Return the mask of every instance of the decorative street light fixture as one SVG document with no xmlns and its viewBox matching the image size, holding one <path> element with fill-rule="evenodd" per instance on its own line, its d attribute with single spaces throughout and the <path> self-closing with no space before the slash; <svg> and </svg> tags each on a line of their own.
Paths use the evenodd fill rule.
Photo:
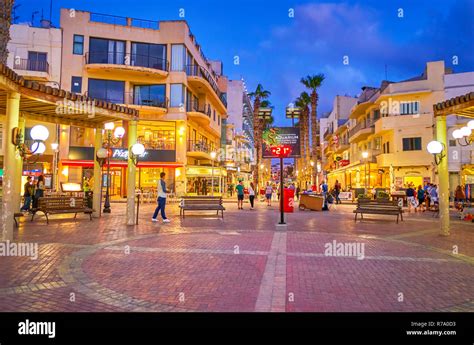
<svg viewBox="0 0 474 345">
<path fill-rule="evenodd" d="M 468 122 L 467 126 L 465 126 L 459 129 L 454 130 L 452 134 L 453 138 L 457 140 L 458 144 L 461 146 L 469 146 L 474 140 L 470 138 L 473 130 L 474 130 L 474 120 L 472 120 Z M 461 139 L 465 139 L 462 142 Z"/>
<path fill-rule="evenodd" d="M 213 150 L 210 154 L 212 162 L 212 173 L 211 192 L 211 196 L 214 196 L 214 161 L 217 155 L 218 154 L 214 151 Z"/>
<path fill-rule="evenodd" d="M 105 123 L 104 128 L 106 132 L 106 138 L 105 147 L 107 150 L 107 178 L 106 193 L 103 212 L 106 213 L 111 213 L 110 204 L 110 183 L 111 179 L 110 172 L 110 155 L 111 157 L 110 151 L 113 145 L 117 144 L 121 140 L 125 133 L 125 129 L 123 127 L 119 127 L 115 128 L 113 135 L 112 132 L 114 129 L 115 125 L 112 121 L 108 123 Z"/>
<path fill-rule="evenodd" d="M 286 108 L 286 118 L 291 118 L 292 122 L 292 126 L 294 126 L 294 119 L 300 117 L 302 111 L 301 108 L 297 107 L 296 107 L 292 104 L 291 104 L 287 107 Z"/>
<path fill-rule="evenodd" d="M 435 161 L 436 165 L 440 164 L 442 160 L 446 155 L 444 152 L 444 146 L 441 142 L 437 141 L 432 141 L 428 143 L 427 148 L 428 152 L 434 156 Z"/>
<path fill-rule="evenodd" d="M 263 129 L 265 122 L 271 118 L 272 113 L 273 109 L 270 107 L 267 107 L 263 108 L 259 108 L 258 115 L 258 132 L 261 137 L 261 132 Z M 260 178 L 262 174 L 261 173 L 260 168 L 259 170 L 257 165 L 257 180 L 258 180 L 260 184 Z M 261 151 L 262 149 L 261 144 L 259 148 Z M 256 137 L 255 140 L 260 143 L 262 142 L 258 141 Z M 257 163 L 259 158 L 260 157 L 257 157 Z M 262 152 L 259 154 L 262 155 Z"/>
<path fill-rule="evenodd" d="M 23 159 L 28 159 L 31 155 L 36 155 L 37 157 L 45 152 L 46 148 L 44 142 L 48 139 L 49 135 L 49 131 L 45 126 L 41 125 L 35 125 L 30 131 L 30 137 L 34 140 L 30 148 L 24 143 L 23 136 L 21 133 L 19 128 L 17 127 L 13 129 L 13 144 L 18 148 L 19 154 Z"/>
</svg>

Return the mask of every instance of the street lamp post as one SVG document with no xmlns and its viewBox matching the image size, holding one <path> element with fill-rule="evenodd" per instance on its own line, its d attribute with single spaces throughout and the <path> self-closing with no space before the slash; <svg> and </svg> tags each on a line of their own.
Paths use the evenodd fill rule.
<svg viewBox="0 0 474 345">
<path fill-rule="evenodd" d="M 318 191 L 319 189 L 319 175 L 321 171 L 321 163 L 319 162 L 317 162 L 316 167 L 317 168 L 316 171 L 317 171 L 316 178 L 316 187 Z"/>
<path fill-rule="evenodd" d="M 125 129 L 123 127 L 119 127 L 115 128 L 113 135 L 112 132 L 114 129 L 115 125 L 112 121 L 108 123 L 105 123 L 104 127 L 106 131 L 106 138 L 107 140 L 105 144 L 108 151 L 107 160 L 107 178 L 106 193 L 103 212 L 106 213 L 111 213 L 110 202 L 110 179 L 111 181 L 110 172 L 110 150 L 113 145 L 119 142 L 122 137 L 123 137 L 125 133 Z"/>
<path fill-rule="evenodd" d="M 211 196 L 214 196 L 214 161 L 217 155 L 218 154 L 214 151 L 213 150 L 210 154 L 212 162 L 212 173 L 211 192 Z"/>
<path fill-rule="evenodd" d="M 271 118 L 272 112 L 272 108 L 268 107 L 264 108 L 259 108 L 258 115 L 258 124 L 257 135 L 261 136 L 260 130 L 263 131 L 263 128 L 266 121 Z M 259 152 L 257 156 L 257 167 L 256 165 L 257 171 L 257 188 L 261 179 L 261 175 L 260 170 L 258 165 L 260 156 L 263 156 L 261 141 L 260 139 L 256 138 L 255 139 L 258 144 L 259 148 Z"/>
<path fill-rule="evenodd" d="M 310 171 L 311 177 L 311 188 L 313 187 L 314 183 L 314 166 L 315 164 L 313 160 L 310 161 L 311 169 L 311 173 Z"/>
<path fill-rule="evenodd" d="M 102 178 L 103 166 L 107 158 L 108 154 L 108 150 L 104 148 L 99 148 L 96 153 L 96 159 L 98 162 L 100 166 L 100 176 L 94 177 L 96 178 L 100 178 L 101 184 L 102 186 Z M 99 208 L 99 217 L 101 217 L 102 209 L 101 205 L 102 199 L 102 188 L 100 188 Z"/>
</svg>

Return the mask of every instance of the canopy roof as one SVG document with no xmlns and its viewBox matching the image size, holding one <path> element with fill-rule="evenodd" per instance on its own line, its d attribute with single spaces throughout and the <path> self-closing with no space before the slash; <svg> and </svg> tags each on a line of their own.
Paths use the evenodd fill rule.
<svg viewBox="0 0 474 345">
<path fill-rule="evenodd" d="M 97 128 L 102 128 L 104 123 L 119 120 L 137 120 L 139 115 L 138 110 L 115 104 L 87 97 L 61 89 L 43 85 L 37 82 L 26 80 L 4 65 L 0 63 L 0 113 L 5 114 L 8 93 L 13 92 L 20 93 L 20 115 L 42 121 L 68 125 Z"/>
<path fill-rule="evenodd" d="M 440 116 L 455 115 L 467 117 L 474 118 L 474 91 L 469 93 L 456 97 L 450 99 L 433 105 L 433 108 L 435 116 Z"/>
</svg>

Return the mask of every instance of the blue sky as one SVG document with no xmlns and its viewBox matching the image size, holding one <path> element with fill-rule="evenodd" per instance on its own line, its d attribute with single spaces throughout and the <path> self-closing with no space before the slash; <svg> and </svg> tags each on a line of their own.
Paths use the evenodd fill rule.
<svg viewBox="0 0 474 345">
<path fill-rule="evenodd" d="M 53 0 L 53 24 L 59 25 L 59 8 L 63 7 L 152 20 L 184 19 L 179 17 L 179 9 L 184 9 L 185 17 L 208 58 L 223 60 L 224 72 L 232 79 L 245 78 L 250 92 L 259 83 L 272 92 L 270 100 L 275 107 L 274 114 L 278 125 L 290 125 L 284 118 L 284 107 L 305 89 L 298 80 L 309 74 L 324 73 L 327 79 L 321 88 L 318 115 L 330 110 L 334 95 L 357 95 L 363 85 L 378 86 L 385 77 L 385 65 L 389 80 L 396 81 L 422 74 L 426 61 L 445 60 L 448 67 L 453 67 L 456 72 L 474 71 L 474 0 L 403 0 L 327 1 L 322 1 L 212 0 L 166 0 L 94 0 Z M 39 11 L 38 20 L 43 7 L 45 16 L 49 15 L 49 0 L 17 0 L 19 22 L 30 21 L 32 12 Z M 344 55 L 349 57 L 349 65 L 343 64 Z M 453 56 L 458 56 L 458 64 L 453 66 Z M 234 64 L 236 55 L 239 61 L 238 65 Z M 404 13 L 400 18 L 400 8 Z"/>
</svg>

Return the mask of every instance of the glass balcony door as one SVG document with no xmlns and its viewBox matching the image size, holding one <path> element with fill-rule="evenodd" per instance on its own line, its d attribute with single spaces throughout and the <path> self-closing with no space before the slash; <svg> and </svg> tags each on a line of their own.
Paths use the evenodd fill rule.
<svg viewBox="0 0 474 345">
<path fill-rule="evenodd" d="M 166 51 L 166 45 L 155 44 L 139 43 L 132 42 L 132 48 L 131 65 L 151 68 L 163 70 L 167 70 Z"/>
<path fill-rule="evenodd" d="M 123 41 L 110 40 L 99 38 L 90 38 L 89 59 L 89 63 L 117 64 L 123 65 L 125 62 L 125 42 Z"/>
<path fill-rule="evenodd" d="M 160 107 L 166 107 L 166 84 L 157 84 L 155 85 L 136 85 L 134 88 L 134 104 L 138 105 L 142 105 Z"/>
</svg>

